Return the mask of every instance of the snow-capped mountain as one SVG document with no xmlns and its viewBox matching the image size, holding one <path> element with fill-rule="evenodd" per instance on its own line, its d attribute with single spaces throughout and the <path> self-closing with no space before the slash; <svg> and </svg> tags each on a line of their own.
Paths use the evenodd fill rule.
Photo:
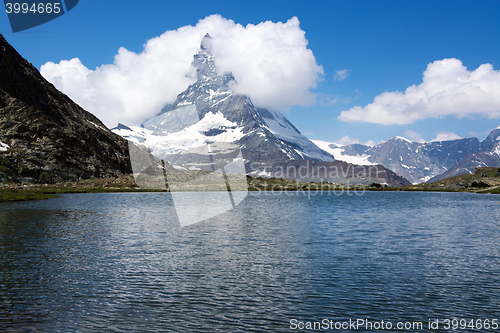
<svg viewBox="0 0 500 333">
<path fill-rule="evenodd" d="M 197 71 L 197 81 L 177 96 L 175 102 L 164 107 L 158 115 L 137 126 L 119 125 L 111 130 L 136 144 L 145 146 L 157 157 L 166 161 L 177 170 L 209 170 L 215 161 L 227 161 L 229 156 L 242 160 L 244 173 L 263 176 L 282 177 L 294 180 L 307 181 L 327 181 L 371 184 L 373 182 L 386 183 L 392 186 L 407 185 L 408 181 L 381 166 L 358 166 L 335 160 L 333 156 L 316 145 L 307 138 L 279 112 L 255 107 L 248 96 L 234 94 L 231 88 L 235 81 L 231 73 L 221 74 L 217 72 L 214 56 L 211 51 L 211 37 L 207 34 L 202 40 L 200 50 L 194 57 L 193 65 Z M 238 153 L 231 154 L 229 147 L 237 147 Z"/>
<path fill-rule="evenodd" d="M 333 143 L 321 141 L 313 141 L 324 150 L 331 153 L 338 160 L 343 160 L 347 162 L 367 165 L 376 164 L 380 164 L 387 168 L 408 179 L 413 183 L 420 183 L 425 182 L 436 176 L 441 174 L 454 167 L 466 156 L 479 150 L 479 140 L 476 138 L 470 138 L 448 141 L 436 141 L 420 143 L 411 141 L 403 137 L 395 136 L 389 140 L 372 147 L 364 145 L 358 144 L 343 146 L 338 146 Z"/>
<path fill-rule="evenodd" d="M 458 175 L 470 173 L 474 173 L 476 168 L 481 167 L 500 167 L 500 126 L 490 133 L 486 139 L 481 142 L 479 151 L 474 152 L 464 157 L 457 165 L 443 173 L 429 180 L 429 182 L 432 182 Z"/>
<path fill-rule="evenodd" d="M 230 142 L 240 147 L 246 163 L 256 166 L 260 163 L 264 163 L 272 157 L 273 162 L 298 159 L 309 159 L 319 161 L 334 161 L 333 156 L 318 147 L 302 134 L 279 112 L 255 107 L 249 98 L 243 95 L 234 94 L 231 89 L 234 79 L 231 73 L 219 75 L 215 66 L 214 56 L 211 52 L 211 37 L 207 35 L 203 38 L 199 53 L 194 56 L 193 66 L 197 69 L 197 81 L 177 96 L 176 101 L 172 104 L 165 106 L 157 116 L 144 122 L 140 127 L 127 126 L 120 124 L 111 130 L 125 138 L 149 148 L 155 156 L 170 161 L 174 155 L 183 154 L 197 147 L 215 142 Z"/>
</svg>

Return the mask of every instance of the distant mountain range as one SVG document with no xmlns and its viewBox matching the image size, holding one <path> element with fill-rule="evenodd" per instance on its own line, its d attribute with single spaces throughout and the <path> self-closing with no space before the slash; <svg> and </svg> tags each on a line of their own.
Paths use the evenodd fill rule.
<svg viewBox="0 0 500 333">
<path fill-rule="evenodd" d="M 480 143 L 480 150 L 479 150 L 464 157 L 456 166 L 437 176 L 430 179 L 429 182 L 433 182 L 454 176 L 468 173 L 470 174 L 474 173 L 476 168 L 485 167 L 500 167 L 500 126 L 490 133 L 486 139 Z"/>
<path fill-rule="evenodd" d="M 211 51 L 211 37 L 207 34 L 201 42 L 200 51 L 194 57 L 193 65 L 197 71 L 197 81 L 177 96 L 176 101 L 162 109 L 157 116 L 142 123 L 140 127 L 128 126 L 121 124 L 111 130 L 138 145 L 143 145 L 151 150 L 154 155 L 169 162 L 176 169 L 205 169 L 209 163 L 205 163 L 206 156 L 197 152 L 198 148 L 217 142 L 232 143 L 241 150 L 246 172 L 253 175 L 283 177 L 302 181 L 323 180 L 336 182 L 345 181 L 360 183 L 381 182 L 396 186 L 403 185 L 408 182 L 382 166 L 353 166 L 335 159 L 331 154 L 321 149 L 298 131 L 281 113 L 261 108 L 255 107 L 248 96 L 234 94 L 231 89 L 234 79 L 231 73 L 219 74 L 216 69 L 214 56 Z M 316 172 L 319 165 L 339 170 L 338 174 L 331 173 L 320 175 Z M 297 168 L 302 168 L 302 176 L 297 176 Z M 353 174 L 354 169 L 358 170 Z"/>
<path fill-rule="evenodd" d="M 38 70 L 20 55 L 0 34 L 0 182 L 50 183 L 96 177 L 112 177 L 131 172 L 127 141 L 113 133 L 95 116 L 84 110 L 42 77 Z"/>
<path fill-rule="evenodd" d="M 313 140 L 319 147 L 333 155 L 336 159 L 348 162 L 367 165 L 380 164 L 415 183 L 432 182 L 460 174 L 473 173 L 477 167 L 494 166 L 500 166 L 500 127 L 491 132 L 487 138 L 481 142 L 476 138 L 469 138 L 446 141 L 437 141 L 420 143 L 411 141 L 402 137 L 394 137 L 387 141 L 378 144 L 372 147 L 367 145 L 357 144 L 342 146 L 329 142 Z"/>
</svg>

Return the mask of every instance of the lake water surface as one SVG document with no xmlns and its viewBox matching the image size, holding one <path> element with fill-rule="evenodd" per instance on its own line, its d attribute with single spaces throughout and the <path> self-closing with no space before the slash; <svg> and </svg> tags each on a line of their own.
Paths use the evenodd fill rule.
<svg viewBox="0 0 500 333">
<path fill-rule="evenodd" d="M 234 209 L 209 220 L 181 228 L 169 193 L 132 193 L 70 194 L 51 200 L 0 204 L 0 331 L 39 332 L 292 332 L 317 322 L 329 322 L 328 329 L 305 329 L 300 331 L 385 332 L 446 332 L 444 319 L 473 320 L 500 320 L 500 196 L 455 193 L 368 192 L 363 195 L 317 195 L 311 198 L 299 193 L 292 195 L 251 192 L 245 200 Z M 376 326 L 362 326 L 337 329 L 349 321 L 364 320 Z M 396 323 L 416 323 L 423 325 L 421 329 L 397 330 Z M 470 326 L 458 332 L 499 332 L 500 328 L 476 329 Z M 382 320 L 393 325 L 391 330 L 374 329 Z M 430 329 L 429 322 L 439 320 L 437 329 Z"/>
</svg>

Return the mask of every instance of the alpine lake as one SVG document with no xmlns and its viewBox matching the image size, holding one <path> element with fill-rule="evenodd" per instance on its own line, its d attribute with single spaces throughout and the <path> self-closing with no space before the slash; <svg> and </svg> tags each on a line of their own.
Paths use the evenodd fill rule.
<svg viewBox="0 0 500 333">
<path fill-rule="evenodd" d="M 0 203 L 0 331 L 5 332 L 345 332 L 500 332 L 500 196 L 490 194 L 415 192 L 271 192 L 253 191 L 235 208 L 201 222 L 181 227 L 171 193 L 100 193 L 64 194 L 49 200 Z"/>
</svg>

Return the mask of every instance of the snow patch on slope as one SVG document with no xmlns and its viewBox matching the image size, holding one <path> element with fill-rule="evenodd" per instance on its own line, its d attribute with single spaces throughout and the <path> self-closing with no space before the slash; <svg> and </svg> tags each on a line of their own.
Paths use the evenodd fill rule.
<svg viewBox="0 0 500 333">
<path fill-rule="evenodd" d="M 89 120 L 87 120 L 89 123 L 93 125 L 97 128 L 101 129 L 105 131 L 107 131 L 109 130 L 105 128 L 101 126 L 100 126 L 93 122 Z"/>
<path fill-rule="evenodd" d="M 10 146 L 0 141 L 0 151 L 8 151 L 6 150 L 10 148 Z"/>
<path fill-rule="evenodd" d="M 496 144 L 493 150 L 493 154 L 494 152 L 495 154 L 500 155 L 500 144 Z"/>
<path fill-rule="evenodd" d="M 399 136 L 395 136 L 392 138 L 390 139 L 396 140 L 400 140 L 405 141 L 409 143 L 412 143 L 412 141 L 403 137 Z"/>
<path fill-rule="evenodd" d="M 421 178 L 420 177 L 419 182 L 415 182 L 411 184 L 417 185 L 415 184 L 425 183 L 433 177 L 430 176 L 426 176 Z"/>
<path fill-rule="evenodd" d="M 143 145 L 152 150 L 153 155 L 160 157 L 171 154 L 176 154 L 214 142 L 233 142 L 243 137 L 242 127 L 236 127 L 237 124 L 228 120 L 219 111 L 217 114 L 209 113 L 200 121 L 179 131 L 167 133 L 159 136 L 154 130 L 133 126 L 129 126 L 130 130 L 113 128 L 113 132 L 131 141 L 137 145 Z M 208 135 L 205 133 L 215 129 L 221 129 L 221 133 L 214 135 Z"/>
<path fill-rule="evenodd" d="M 320 148 L 334 156 L 335 160 L 340 160 L 349 163 L 361 165 L 376 165 L 368 160 L 371 155 L 365 155 L 367 154 L 353 156 L 349 155 L 343 155 L 344 148 L 338 146 L 334 143 L 320 140 L 310 140 Z"/>
</svg>

